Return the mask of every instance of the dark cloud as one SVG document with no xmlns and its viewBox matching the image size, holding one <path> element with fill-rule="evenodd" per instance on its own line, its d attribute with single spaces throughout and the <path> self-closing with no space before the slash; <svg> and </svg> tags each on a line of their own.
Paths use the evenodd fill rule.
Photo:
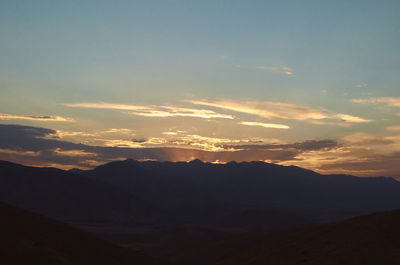
<svg viewBox="0 0 400 265">
<path fill-rule="evenodd" d="M 147 142 L 147 139 L 143 138 L 136 138 L 132 139 L 132 142 L 137 143 L 143 143 Z"/>
<path fill-rule="evenodd" d="M 337 142 L 333 140 L 308 140 L 303 142 L 299 142 L 291 144 L 274 144 L 240 145 L 223 145 L 222 147 L 226 148 L 230 148 L 240 150 L 276 150 L 278 149 L 289 150 L 293 149 L 299 151 L 314 151 L 318 150 L 335 148 L 339 146 Z"/>
<path fill-rule="evenodd" d="M 394 152 L 390 154 L 384 155 L 373 154 L 373 153 L 368 154 L 366 149 L 364 154 L 360 154 L 358 159 L 356 158 L 350 161 L 348 161 L 329 163 L 322 165 L 318 168 L 324 171 L 335 172 L 347 172 L 355 174 L 374 175 L 382 175 L 395 178 L 400 179 L 399 171 L 400 159 L 400 152 Z"/>
<path fill-rule="evenodd" d="M 34 165 L 55 164 L 87 167 L 91 167 L 95 164 L 123 158 L 142 159 L 151 159 L 163 161 L 187 161 L 196 158 L 209 162 L 218 161 L 224 162 L 233 161 L 253 161 L 266 160 L 274 162 L 279 162 L 291 160 L 295 160 L 297 155 L 305 151 L 314 150 L 318 150 L 336 147 L 337 143 L 331 140 L 313 141 L 308 141 L 291 144 L 247 145 L 231 146 L 237 151 L 207 151 L 195 149 L 170 147 L 148 148 L 110 147 L 91 146 L 63 141 L 56 138 L 56 131 L 49 129 L 16 125 L 0 125 L 0 149 L 4 149 L 0 154 L 0 159 L 9 160 Z M 136 142 L 141 142 L 143 139 L 132 139 Z"/>
</svg>

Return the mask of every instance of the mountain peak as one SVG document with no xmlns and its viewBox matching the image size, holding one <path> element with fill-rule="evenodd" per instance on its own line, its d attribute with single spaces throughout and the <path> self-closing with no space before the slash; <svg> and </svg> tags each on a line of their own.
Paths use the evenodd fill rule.
<svg viewBox="0 0 400 265">
<path fill-rule="evenodd" d="M 199 159 L 195 159 L 191 161 L 190 160 L 189 164 L 195 164 L 200 165 L 205 163 Z"/>
</svg>

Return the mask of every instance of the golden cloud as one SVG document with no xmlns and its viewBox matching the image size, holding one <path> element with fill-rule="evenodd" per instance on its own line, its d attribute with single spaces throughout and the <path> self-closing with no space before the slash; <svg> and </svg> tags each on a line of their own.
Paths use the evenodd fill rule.
<svg viewBox="0 0 400 265">
<path fill-rule="evenodd" d="M 266 101 L 267 102 L 245 101 L 223 100 L 207 101 L 209 100 L 187 100 L 187 102 L 197 105 L 201 105 L 224 109 L 242 113 L 255 115 L 269 119 L 283 119 L 307 121 L 313 121 L 327 119 L 342 120 L 340 121 L 351 123 L 369 122 L 372 120 L 367 120 L 362 118 L 346 114 L 331 114 L 321 110 L 314 109 L 304 106 L 286 103 Z"/>
<path fill-rule="evenodd" d="M 217 113 L 211 110 L 199 109 L 186 108 L 173 106 L 166 106 L 144 105 L 135 105 L 117 104 L 101 102 L 95 103 L 83 103 L 65 104 L 70 107 L 91 108 L 106 109 L 127 110 L 131 111 L 130 114 L 149 117 L 192 117 L 208 119 L 214 118 L 231 119 L 235 118 L 231 115 Z"/>
<path fill-rule="evenodd" d="M 0 113 L 0 120 L 6 120 L 17 119 L 24 120 L 43 121 L 47 121 L 66 122 L 71 122 L 74 120 L 71 118 L 66 118 L 58 116 L 44 116 L 24 115 L 17 115 Z"/>
<path fill-rule="evenodd" d="M 280 124 L 265 123 L 257 122 L 249 122 L 243 121 L 245 122 L 241 122 L 240 124 L 248 126 L 258 126 L 267 128 L 284 129 L 289 129 L 290 127 L 286 125 Z"/>
<path fill-rule="evenodd" d="M 53 152 L 57 155 L 64 156 L 70 156 L 74 157 L 79 156 L 77 157 L 91 156 L 91 157 L 99 155 L 97 153 L 89 152 L 82 150 L 65 150 L 60 148 L 56 148 Z"/>
</svg>

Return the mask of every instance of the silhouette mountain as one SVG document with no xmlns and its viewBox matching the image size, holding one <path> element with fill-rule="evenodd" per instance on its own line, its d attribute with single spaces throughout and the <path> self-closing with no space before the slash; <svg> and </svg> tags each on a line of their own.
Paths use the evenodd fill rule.
<svg viewBox="0 0 400 265">
<path fill-rule="evenodd" d="M 193 223 L 222 213 L 229 210 L 231 206 L 219 199 L 194 183 L 181 176 L 177 176 L 173 174 L 165 176 L 143 167 L 141 163 L 137 161 L 128 159 L 129 160 L 112 162 L 98 167 L 91 171 L 87 171 L 84 175 L 96 181 L 102 181 L 124 190 L 148 202 L 158 209 L 162 210 L 165 217 L 176 220 L 179 223 Z"/>
<path fill-rule="evenodd" d="M 283 166 L 261 162 L 248 162 L 220 164 L 203 163 L 199 160 L 188 162 L 158 162 L 152 161 L 140 162 L 128 159 L 124 161 L 118 161 L 100 166 L 95 169 L 81 173 L 94 179 L 104 181 L 129 192 L 164 209 L 169 209 L 176 207 L 175 212 L 184 211 L 196 218 L 200 215 L 211 215 L 224 209 L 230 212 L 232 208 L 236 211 L 239 206 L 273 209 L 282 209 L 306 216 L 313 216 L 315 221 L 322 221 L 340 219 L 365 213 L 400 208 L 400 183 L 391 178 L 380 177 L 372 178 L 363 178 L 347 175 L 322 175 L 312 171 L 293 166 Z M 193 209 L 197 211 L 198 215 L 193 213 Z"/>
<path fill-rule="evenodd" d="M 0 199 L 13 205 L 64 221 L 76 223 L 106 223 L 130 225 L 193 225 L 211 227 L 221 227 L 255 229 L 343 219 L 365 213 L 400 208 L 400 183 L 391 178 L 361 178 L 344 175 L 321 175 L 312 171 L 292 166 L 283 166 L 261 162 L 250 162 L 219 164 L 204 163 L 199 160 L 188 162 L 159 162 L 151 161 L 141 162 L 129 159 L 109 163 L 88 171 L 78 170 L 69 172 L 53 168 L 42 168 L 28 167 L 0 160 Z"/>
<path fill-rule="evenodd" d="M 208 187 L 201 184 L 202 178 L 218 177 L 217 172 L 204 172 L 204 174 L 213 174 L 208 176 L 199 174 L 204 166 L 216 168 L 213 164 L 206 164 L 197 159 L 188 163 L 184 162 L 153 162 L 147 163 L 129 159 L 124 161 L 116 161 L 98 167 L 93 170 L 82 172 L 85 176 L 111 184 L 147 201 L 159 209 L 163 210 L 164 215 L 180 224 L 194 224 L 203 226 L 241 228 L 260 227 L 271 227 L 311 222 L 307 214 L 295 212 L 291 209 L 284 209 L 272 208 L 268 203 L 259 205 L 255 207 L 247 202 L 231 200 L 222 197 L 219 191 L 215 192 Z M 258 214 L 258 218 L 251 218 L 256 213 Z M 197 178 L 192 176 L 198 174 Z M 253 214 L 248 215 L 249 211 Z"/>
<path fill-rule="evenodd" d="M 149 221 L 157 215 L 157 211 L 147 203 L 130 194 L 119 189 L 101 182 L 97 182 L 88 178 L 65 171 L 53 168 L 40 168 L 24 166 L 4 161 L 0 161 L 0 200 L 22 208 L 30 210 L 60 220 L 71 222 L 108 223 L 106 222 L 119 223 L 124 223 L 134 225 Z"/>
<path fill-rule="evenodd" d="M 0 233 L 1 237 L 0 244 L 0 250 L 1 264 L 14 265 L 36 264 L 47 265 L 106 265 L 141 264 L 145 265 L 168 264 L 167 262 L 156 259 L 135 251 L 123 248 L 98 238 L 95 236 L 58 221 L 0 202 Z"/>
<path fill-rule="evenodd" d="M 0 199 L 10 204 L 77 225 L 115 242 L 139 249 L 151 256 L 163 257 L 176 263 L 197 265 L 216 264 L 399 264 L 400 230 L 396 225 L 400 220 L 400 211 L 393 211 L 322 225 L 310 224 L 330 220 L 342 220 L 346 217 L 378 211 L 400 208 L 400 183 L 390 177 L 362 178 L 345 175 L 322 175 L 312 171 L 292 166 L 283 166 L 261 162 L 250 162 L 219 164 L 204 163 L 199 160 L 188 162 L 141 162 L 130 159 L 108 163 L 91 170 L 76 170 L 66 171 L 58 169 L 28 167 L 0 160 Z M 84 257 L 91 257 L 92 249 L 86 254 L 77 254 L 76 249 L 59 241 L 76 242 L 66 234 L 60 234 L 58 241 L 52 236 L 40 237 L 40 230 L 43 234 L 56 235 L 51 224 L 38 225 L 38 234 L 33 234 L 30 217 L 18 219 L 8 207 L 2 212 L 0 203 L 1 229 L 14 225 L 1 248 L 10 260 L 18 260 L 16 252 L 21 250 L 26 259 L 41 259 L 41 264 L 90 264 Z M 107 264 L 115 264 L 113 260 L 103 257 Z M 115 258 L 121 254 L 109 254 Z M 28 231 L 19 227 L 29 227 Z M 14 233 L 16 240 L 12 239 Z"/>
</svg>

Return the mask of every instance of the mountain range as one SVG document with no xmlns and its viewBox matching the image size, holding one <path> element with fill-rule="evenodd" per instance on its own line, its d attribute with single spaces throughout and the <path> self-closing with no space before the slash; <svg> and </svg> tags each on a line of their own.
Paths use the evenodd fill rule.
<svg viewBox="0 0 400 265">
<path fill-rule="evenodd" d="M 191 264 L 195 265 L 226 264 L 400 264 L 400 243 L 397 239 L 400 232 L 396 225 L 400 220 L 400 202 L 400 183 L 394 179 L 385 177 L 363 178 L 346 175 L 322 175 L 312 171 L 292 166 L 283 166 L 261 162 L 248 162 L 220 164 L 204 163 L 199 160 L 188 162 L 164 162 L 148 161 L 142 162 L 129 159 L 107 163 L 90 170 L 66 170 L 25 166 L 0 160 L 0 202 L 1 222 L 0 228 L 5 236 L 0 250 L 10 260 L 9 264 L 26 264 L 26 260 L 37 259 L 43 264 L 148 264 Z M 97 258 L 105 262 L 90 263 L 86 259 L 96 260 L 93 247 L 103 252 Z M 383 213 L 366 215 L 378 211 Z M 19 260 L 18 253 L 24 253 Z"/>
<path fill-rule="evenodd" d="M 79 223 L 117 223 L 127 225 L 167 225 L 236 226 L 264 226 L 268 227 L 337 220 L 366 213 L 400 208 L 400 183 L 392 178 L 381 177 L 371 178 L 362 178 L 346 175 L 322 175 L 312 171 L 292 166 L 283 166 L 261 162 L 249 162 L 220 164 L 204 163 L 199 160 L 188 162 L 159 162 L 151 161 L 141 162 L 129 159 L 122 161 L 117 161 L 102 165 L 92 170 L 75 170 L 65 171 L 61 169 L 28 167 L 0 160 L 0 199 L 13 205 L 40 213 L 63 221 Z M 252 217 L 246 218 L 256 214 L 259 218 Z"/>
</svg>

